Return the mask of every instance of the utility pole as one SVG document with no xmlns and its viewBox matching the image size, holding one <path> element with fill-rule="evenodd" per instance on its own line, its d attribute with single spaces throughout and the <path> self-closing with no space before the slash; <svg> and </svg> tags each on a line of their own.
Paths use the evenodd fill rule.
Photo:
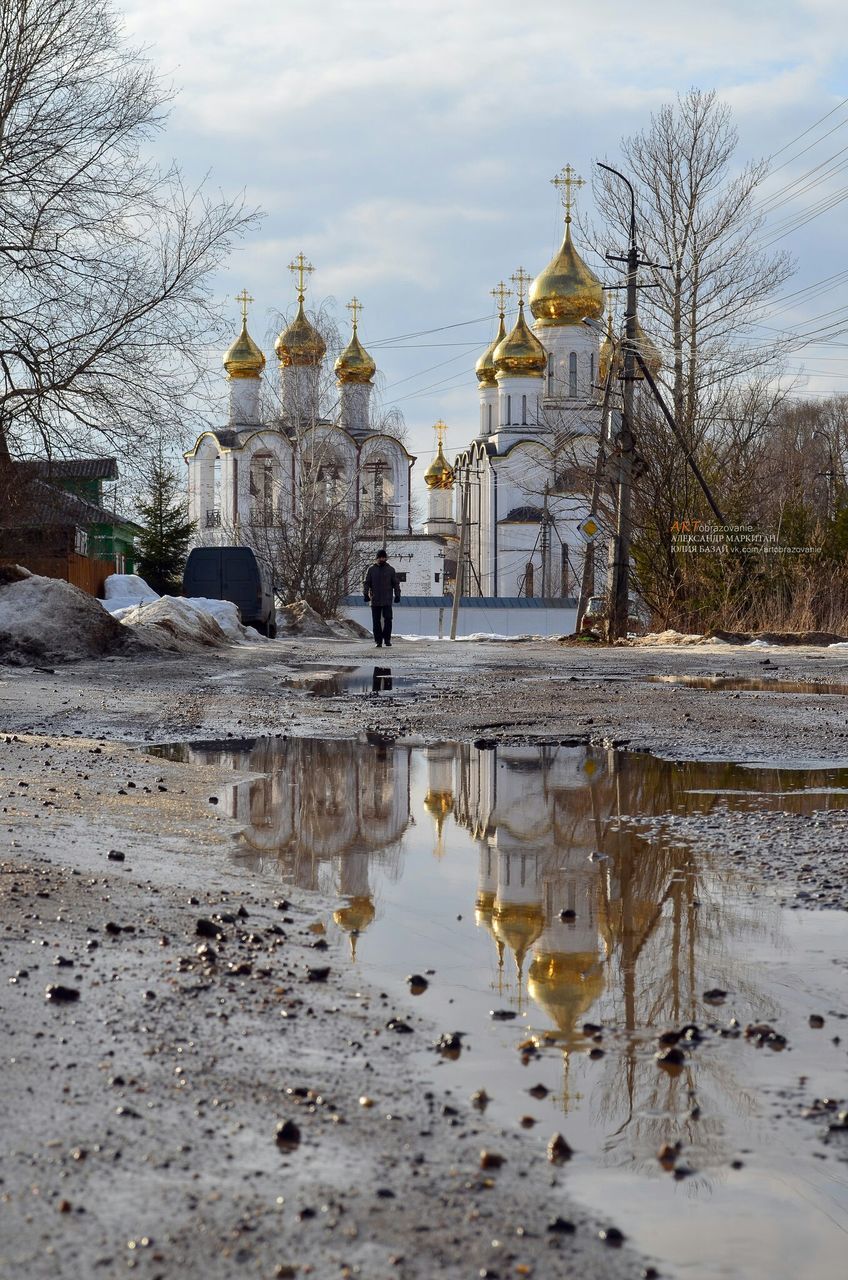
<svg viewBox="0 0 848 1280">
<path fill-rule="evenodd" d="M 639 255 L 636 237 L 635 194 L 629 180 L 608 165 L 599 165 L 621 179 L 629 189 L 631 208 L 628 251 L 626 258 L 626 291 L 625 336 L 623 370 L 623 413 L 617 448 L 618 462 L 617 501 L 609 617 L 609 639 L 626 638 L 629 610 L 629 577 L 632 533 L 631 508 L 634 442 L 633 432 L 636 367 L 635 353 L 637 334 L 637 279 Z"/>
<path fill-rule="evenodd" d="M 455 576 L 451 616 L 450 639 L 455 641 L 456 637 L 459 609 L 459 605 L 465 573 L 465 563 L 468 527 L 468 511 L 470 491 L 470 479 L 469 468 L 467 463 L 463 469 L 463 476 L 460 483 L 462 487 L 460 535 Z"/>
</svg>

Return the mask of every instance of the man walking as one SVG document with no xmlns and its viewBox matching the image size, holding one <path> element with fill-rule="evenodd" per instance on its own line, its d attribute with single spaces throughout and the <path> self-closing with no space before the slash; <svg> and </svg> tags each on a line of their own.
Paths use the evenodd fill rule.
<svg viewBox="0 0 848 1280">
<path fill-rule="evenodd" d="M 375 644 L 378 649 L 382 647 L 391 647 L 392 620 L 393 616 L 392 602 L 398 603 L 400 599 L 400 583 L 394 567 L 388 563 L 388 553 L 384 547 L 377 552 L 375 563 L 369 569 L 366 575 L 364 585 L 364 601 L 371 604 Z"/>
</svg>

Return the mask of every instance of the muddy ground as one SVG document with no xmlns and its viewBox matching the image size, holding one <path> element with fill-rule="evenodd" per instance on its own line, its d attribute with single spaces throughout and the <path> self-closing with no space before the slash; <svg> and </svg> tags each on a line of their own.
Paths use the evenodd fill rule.
<svg viewBox="0 0 848 1280">
<path fill-rule="evenodd" d="M 643 681 L 648 675 L 728 675 L 836 683 L 848 681 L 848 650 L 731 647 L 575 649 L 551 643 L 397 643 L 388 654 L 361 642 L 303 640 L 236 648 L 189 658 L 112 659 L 45 670 L 0 667 L 0 813 L 3 837 L 0 938 L 3 1148 L 0 1189 L 0 1273 L 4 1277 L 107 1277 L 135 1270 L 142 1277 L 333 1276 L 395 1277 L 636 1277 L 664 1265 L 598 1238 L 616 1220 L 591 1221 L 567 1200 L 567 1170 L 545 1160 L 547 1137 L 494 1128 L 465 1098 L 447 1094 L 442 1072 L 415 1079 L 406 1067 L 406 1045 L 432 1042 L 445 1028 L 428 1022 L 425 999 L 396 1008 L 378 992 L 357 987 L 334 941 L 323 950 L 320 904 L 301 891 L 290 899 L 228 858 L 234 826 L 209 802 L 220 780 L 214 769 L 151 758 L 144 744 L 264 734 L 343 736 L 369 731 L 424 740 L 581 739 L 654 751 L 667 757 L 787 764 L 848 764 L 848 720 L 844 695 L 717 692 Z M 713 822 L 704 838 L 758 867 L 796 907 L 845 907 L 846 819 L 821 822 L 777 816 L 748 833 Z M 313 697 L 303 679 L 318 668 L 392 667 L 393 694 Z M 290 1120 L 300 1133 L 297 1146 L 279 1146 L 276 1127 Z M 481 1149 L 506 1158 L 502 1167 L 480 1168 Z M 79 993 L 69 1002 L 45 997 L 56 985 Z"/>
</svg>

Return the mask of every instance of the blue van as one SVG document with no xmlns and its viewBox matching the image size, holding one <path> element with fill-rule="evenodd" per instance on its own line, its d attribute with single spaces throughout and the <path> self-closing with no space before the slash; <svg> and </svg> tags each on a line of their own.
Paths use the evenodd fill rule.
<svg viewBox="0 0 848 1280">
<path fill-rule="evenodd" d="M 260 565 L 251 548 L 232 546 L 194 548 L 190 553 L 183 573 L 182 596 L 226 600 L 236 604 L 242 623 L 271 638 L 276 636 L 276 617 L 274 597 L 267 574 Z"/>
</svg>

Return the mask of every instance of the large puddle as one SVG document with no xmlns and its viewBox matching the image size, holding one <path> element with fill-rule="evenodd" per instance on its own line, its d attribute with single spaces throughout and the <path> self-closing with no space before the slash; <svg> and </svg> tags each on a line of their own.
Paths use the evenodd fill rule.
<svg viewBox="0 0 848 1280">
<path fill-rule="evenodd" d="M 430 983 L 418 1006 L 444 1032 L 463 1032 L 460 1053 L 441 1058 L 429 1045 L 416 1048 L 422 1068 L 463 1101 L 482 1088 L 490 1097 L 489 1114 L 510 1129 L 524 1122 L 541 1152 L 552 1133 L 561 1131 L 575 1152 L 565 1176 L 569 1192 L 601 1214 L 609 1213 L 634 1242 L 674 1272 L 704 1280 L 794 1280 L 842 1275 L 848 1225 L 848 1134 L 822 1141 L 830 1113 L 803 1119 L 802 1108 L 816 1098 L 845 1098 L 845 989 L 848 919 L 842 912 L 785 912 L 756 880 L 674 833 L 647 835 L 622 817 L 715 812 L 719 808 L 817 813 L 848 808 L 848 769 L 807 771 L 666 762 L 644 755 L 573 746 L 475 748 L 466 744 L 414 747 L 387 742 L 264 739 L 164 747 L 170 757 L 251 772 L 220 792 L 221 806 L 242 825 L 234 855 L 272 881 L 316 891 L 327 901 L 327 923 L 344 935 L 347 960 L 379 989 L 408 998 L 406 976 L 420 972 Z M 702 1030 L 680 1040 L 682 1063 L 657 1064 L 658 1034 L 688 1024 Z M 744 1035 L 747 1024 L 768 1024 L 778 1035 Z"/>
<path fill-rule="evenodd" d="M 763 692 L 803 695 L 848 695 L 848 684 L 783 679 L 772 677 L 664 675 L 647 676 L 647 682 L 681 686 L 691 688 L 718 691 Z"/>
</svg>

